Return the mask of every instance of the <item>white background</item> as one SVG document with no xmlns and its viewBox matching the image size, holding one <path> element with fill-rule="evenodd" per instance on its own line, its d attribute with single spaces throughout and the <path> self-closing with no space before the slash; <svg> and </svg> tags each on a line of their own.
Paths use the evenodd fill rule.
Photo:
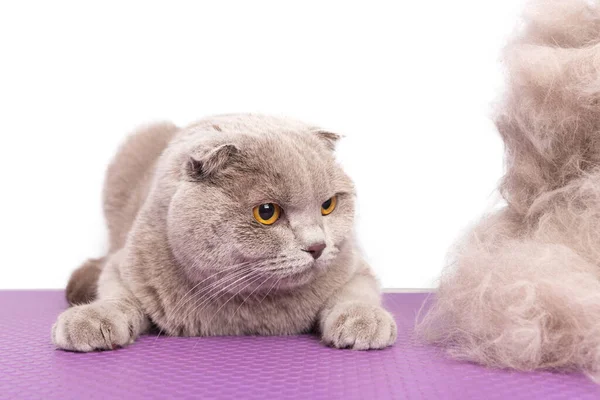
<svg viewBox="0 0 600 400">
<path fill-rule="evenodd" d="M 502 172 L 502 145 L 489 118 L 491 103 L 503 83 L 498 60 L 500 50 L 518 15 L 520 0 L 437 0 L 401 2 L 264 2 L 95 2 L 1 2 L 0 12 L 0 288 L 63 288 L 70 272 L 88 257 L 102 255 L 106 240 L 100 198 L 104 168 L 126 133 L 144 122 L 167 119 L 181 125 L 214 113 L 251 112 L 283 114 L 309 121 L 347 135 L 339 149 L 339 158 L 356 182 L 358 190 L 358 234 L 365 252 L 387 288 L 433 288 L 449 244 L 495 199 L 494 189 Z"/>
</svg>

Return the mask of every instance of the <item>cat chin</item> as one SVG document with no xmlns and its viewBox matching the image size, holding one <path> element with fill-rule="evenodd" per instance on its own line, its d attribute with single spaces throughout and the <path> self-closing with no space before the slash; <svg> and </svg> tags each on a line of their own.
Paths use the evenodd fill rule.
<svg viewBox="0 0 600 400">
<path fill-rule="evenodd" d="M 276 284 L 274 290 L 281 291 L 287 291 L 295 289 L 306 285 L 312 282 L 316 276 L 316 271 L 313 267 L 312 269 L 283 278 Z"/>
<path fill-rule="evenodd" d="M 320 275 L 326 272 L 335 261 L 337 257 L 337 253 L 324 258 L 311 262 L 303 267 L 295 268 L 287 274 L 282 273 L 278 275 L 276 279 L 281 279 L 275 286 L 273 290 L 278 290 L 282 291 L 291 290 L 304 286 L 311 283 Z"/>
<path fill-rule="evenodd" d="M 319 274 L 321 270 L 314 265 L 317 263 L 311 263 L 312 265 L 301 268 L 295 268 L 289 271 L 278 271 L 263 279 L 257 279 L 249 283 L 243 282 L 237 287 L 231 288 L 230 292 L 242 295 L 254 294 L 259 295 L 274 294 L 280 292 L 290 291 L 304 286 L 311 283 Z"/>
</svg>

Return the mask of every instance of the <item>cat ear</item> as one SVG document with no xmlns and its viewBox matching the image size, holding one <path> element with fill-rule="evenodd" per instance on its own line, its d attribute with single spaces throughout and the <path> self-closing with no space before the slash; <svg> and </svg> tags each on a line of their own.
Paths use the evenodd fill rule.
<svg viewBox="0 0 600 400">
<path fill-rule="evenodd" d="M 313 135 L 317 136 L 317 138 L 323 142 L 331 151 L 335 150 L 336 142 L 343 137 L 341 135 L 331 132 L 322 130 L 318 130 L 313 132 Z"/>
<path fill-rule="evenodd" d="M 238 148 L 232 144 L 224 144 L 210 151 L 206 154 L 198 158 L 194 156 L 189 157 L 186 167 L 186 171 L 189 177 L 195 180 L 199 180 L 211 177 L 228 163 L 234 155 L 238 153 Z"/>
</svg>

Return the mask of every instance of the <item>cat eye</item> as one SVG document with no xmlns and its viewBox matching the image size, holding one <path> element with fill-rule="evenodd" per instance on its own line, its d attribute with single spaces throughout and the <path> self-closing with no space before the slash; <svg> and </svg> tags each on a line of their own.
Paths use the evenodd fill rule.
<svg viewBox="0 0 600 400">
<path fill-rule="evenodd" d="M 322 215 L 327 215 L 334 211 L 337 202 L 337 198 L 338 197 L 334 196 L 329 199 L 323 203 L 322 202 L 321 211 Z"/>
<path fill-rule="evenodd" d="M 279 217 L 281 212 L 281 208 L 277 204 L 273 203 L 266 203 L 257 206 L 253 208 L 253 213 L 255 220 L 264 225 L 270 225 L 276 222 Z"/>
</svg>

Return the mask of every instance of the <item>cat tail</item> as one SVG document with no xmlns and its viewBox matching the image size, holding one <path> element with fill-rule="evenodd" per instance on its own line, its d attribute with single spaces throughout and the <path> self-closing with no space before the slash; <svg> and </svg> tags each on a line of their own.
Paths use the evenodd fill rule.
<svg viewBox="0 0 600 400">
<path fill-rule="evenodd" d="M 98 280 L 103 267 L 108 257 L 108 256 L 96 259 L 89 259 L 85 262 L 71 274 L 66 290 L 66 296 L 67 300 L 70 305 L 76 305 L 90 303 L 96 299 L 97 293 Z"/>
<path fill-rule="evenodd" d="M 451 356 L 495 367 L 525 370 L 562 368 L 583 370 L 593 377 L 600 376 L 600 1 L 564 0 L 543 0 L 529 3 L 515 35 L 506 47 L 503 58 L 506 75 L 506 89 L 496 107 L 495 121 L 505 145 L 506 171 L 499 188 L 506 203 L 505 207 L 482 218 L 451 251 L 448 265 L 443 272 L 437 294 L 418 319 L 416 329 L 418 335 L 428 341 L 445 347 Z"/>
</svg>

